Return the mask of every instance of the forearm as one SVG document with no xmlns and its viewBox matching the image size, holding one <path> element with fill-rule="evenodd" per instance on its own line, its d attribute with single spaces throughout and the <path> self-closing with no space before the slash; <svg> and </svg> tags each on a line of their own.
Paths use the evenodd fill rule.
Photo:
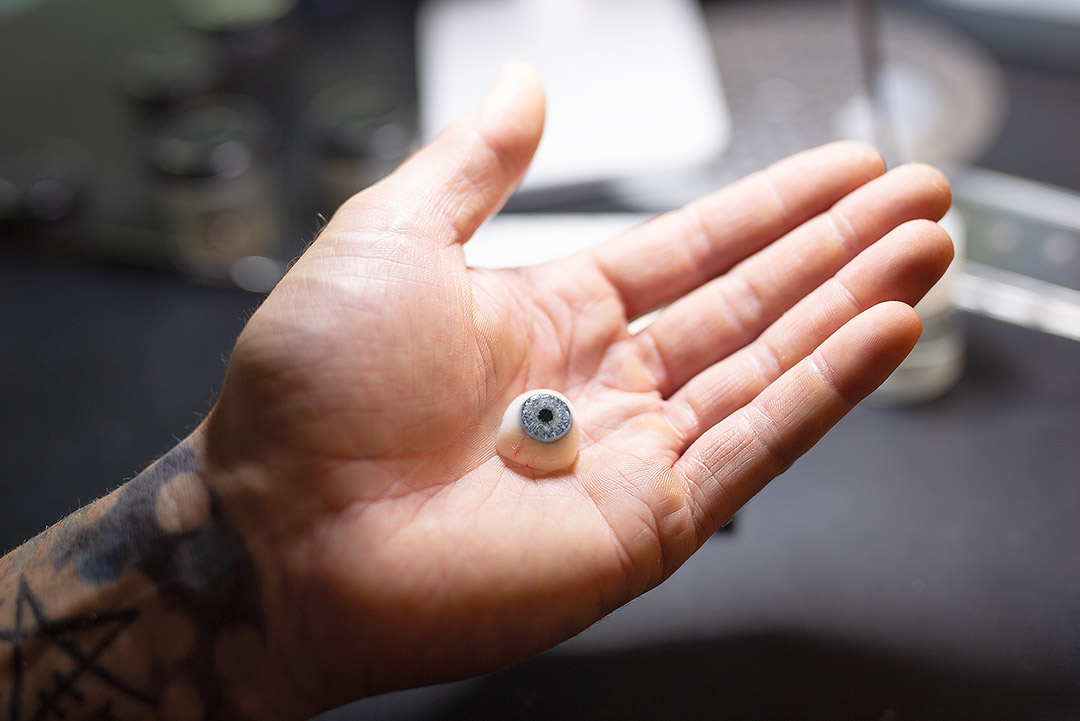
<svg viewBox="0 0 1080 721">
<path fill-rule="evenodd" d="M 235 530 L 203 471 L 198 436 L 184 442 L 133 480 L 65 520 L 0 560 L 0 719 L 157 718 L 179 719 L 262 718 L 277 715 L 260 706 L 272 693 L 260 697 L 252 667 L 267 638 L 267 622 L 260 576 L 245 539 Z M 276 708 L 285 717 L 292 709 Z"/>
</svg>

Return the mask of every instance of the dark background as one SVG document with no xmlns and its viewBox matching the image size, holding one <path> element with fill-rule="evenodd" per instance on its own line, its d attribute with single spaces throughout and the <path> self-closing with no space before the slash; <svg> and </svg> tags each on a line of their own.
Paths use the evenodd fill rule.
<svg viewBox="0 0 1080 721">
<path fill-rule="evenodd" d="M 733 531 L 716 537 L 669 582 L 548 655 L 471 682 L 372 699 L 338 713 L 355 718 L 587 718 L 1080 719 L 1080 488 L 1076 482 L 1080 448 L 1080 345 L 974 316 L 965 318 L 969 344 L 966 374 L 955 389 L 937 402 L 906 409 L 859 408 L 816 448 L 740 513 Z M 226 285 L 201 283 L 169 270 L 80 258 L 75 235 L 56 239 L 27 227 L 0 232 L 0 546 L 10 548 L 132 476 L 192 429 L 213 402 L 232 342 L 261 297 Z M 971 13 L 934 10 L 935 14 L 984 43 L 1000 61 L 1010 96 L 1004 131 L 978 164 L 1080 191 L 1080 28 L 1049 23 L 990 20 Z M 59 0 L 39 10 L 50 14 L 49 37 L 0 43 L 5 118 L 17 116 L 21 92 L 36 96 L 48 79 L 71 74 L 54 48 L 128 35 L 149 15 L 162 12 L 156 4 L 110 0 L 109 10 Z M 406 107 L 414 90 L 409 3 L 357 4 L 355 22 L 379 30 L 357 48 L 374 77 L 399 91 Z M 105 65 L 70 79 L 48 118 L 20 117 L 27 126 L 43 123 L 120 134 L 122 99 L 101 100 Z M 119 156 L 104 165 L 104 193 L 118 209 L 138 193 Z M 300 44 L 335 32 L 317 18 L 305 18 Z M 299 219 L 285 231 L 297 248 L 314 230 Z M 302 194 L 304 208 L 319 209 L 320 199 Z"/>
</svg>

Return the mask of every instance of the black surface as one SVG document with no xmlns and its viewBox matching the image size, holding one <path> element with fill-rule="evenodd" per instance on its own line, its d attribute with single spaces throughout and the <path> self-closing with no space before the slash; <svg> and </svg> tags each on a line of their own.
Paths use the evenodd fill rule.
<svg viewBox="0 0 1080 721">
<path fill-rule="evenodd" d="M 970 358 L 962 384 L 940 401 L 910 409 L 859 408 L 806 457 L 741 512 L 736 532 L 714 539 L 669 582 L 558 649 L 532 662 L 474 682 L 373 699 L 339 713 L 344 718 L 470 718 L 497 710 L 506 718 L 668 718 L 695 709 L 716 718 L 863 718 L 1048 719 L 1080 717 L 1080 490 L 1075 469 L 1080 466 L 1080 344 L 974 317 L 968 319 Z M 0 261 L 2 384 L 0 426 L 5 458 L 0 485 L 0 531 L 8 548 L 132 475 L 186 432 L 211 405 L 232 341 L 257 299 L 249 294 L 193 285 L 168 276 L 105 266 L 76 266 L 8 256 Z"/>
<path fill-rule="evenodd" d="M 1080 68 L 1070 73 L 1029 65 L 1011 64 L 1004 67 L 1006 84 L 1010 100 L 1002 137 L 979 162 L 980 166 L 1080 191 L 1080 143 L 1075 141 L 1077 128 L 1080 123 Z M 1075 29 L 1076 47 L 1080 48 L 1080 27 Z"/>
<path fill-rule="evenodd" d="M 971 357 L 961 385 L 941 401 L 911 409 L 859 408 L 807 456 L 744 509 L 736 532 L 714 539 L 669 582 L 562 647 L 532 662 L 474 682 L 370 700 L 341 713 L 345 718 L 470 718 L 497 710 L 505 718 L 669 718 L 696 710 L 719 718 L 865 718 L 957 718 L 1052 719 L 1080 717 L 1080 462 L 1080 344 L 978 318 L 968 318 Z M 212 402 L 228 349 L 257 299 L 249 294 L 193 285 L 168 276 L 105 266 L 79 266 L 8 256 L 0 261 L 0 355 L 3 365 L 0 424 L 5 460 L 0 476 L 0 536 L 8 548 L 129 477 L 189 430 Z"/>
<path fill-rule="evenodd" d="M 447 700 L 445 709 L 395 711 L 358 707 L 341 713 L 340 718 L 412 718 L 442 721 L 483 718 L 520 719 L 618 719 L 624 721 L 689 718 L 778 720 L 793 719 L 926 719 L 1075 719 L 1075 699 L 1036 684 L 1022 684 L 956 669 L 944 668 L 867 647 L 795 634 L 761 633 L 641 647 L 617 653 L 546 656 L 472 685 Z"/>
<path fill-rule="evenodd" d="M 139 472 L 198 424 L 199 415 L 209 410 L 224 374 L 226 355 L 258 297 L 246 292 L 195 285 L 172 275 L 117 266 L 90 265 L 4 253 L 0 257 L 0 445 L 5 460 L 0 465 L 0 545 L 7 550 Z"/>
</svg>

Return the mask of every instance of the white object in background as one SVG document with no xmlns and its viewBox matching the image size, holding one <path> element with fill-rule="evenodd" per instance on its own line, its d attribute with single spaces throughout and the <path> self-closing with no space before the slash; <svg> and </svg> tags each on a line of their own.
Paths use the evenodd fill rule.
<svg viewBox="0 0 1080 721">
<path fill-rule="evenodd" d="M 478 230 L 464 248 L 466 261 L 470 267 L 505 268 L 529 266 L 559 259 L 612 238 L 648 220 L 651 215 L 632 213 L 549 213 L 527 214 L 509 213 L 496 216 Z"/>
<path fill-rule="evenodd" d="M 955 183 L 955 193 L 971 224 L 972 252 L 968 254 L 954 298 L 959 308 L 1022 326 L 1080 341 L 1080 194 L 1035 181 L 979 168 L 966 169 Z"/>
<path fill-rule="evenodd" d="M 499 214 L 482 227 L 464 247 L 466 261 L 470 267 L 507 268 L 535 265 L 559 259 L 616 237 L 651 219 L 652 215 L 640 213 L 552 213 L 518 214 Z M 628 331 L 634 335 L 650 324 L 659 310 L 629 321 Z"/>
<path fill-rule="evenodd" d="M 943 276 L 915 307 L 923 321 L 923 333 L 913 350 L 888 379 L 868 399 L 869 403 L 882 406 L 898 406 L 918 404 L 938 398 L 950 390 L 961 378 L 966 360 L 966 341 L 961 319 L 954 303 L 954 297 L 960 281 L 964 252 L 966 229 L 962 218 L 956 210 L 950 210 L 940 223 L 954 242 L 954 258 Z"/>
<path fill-rule="evenodd" d="M 526 190 L 546 190 L 585 185 L 657 172 L 697 168 L 720 157 L 730 137 L 730 121 L 702 9 L 696 0 L 428 0 L 420 7 L 417 23 L 417 40 L 421 133 L 427 141 L 479 99 L 502 65 L 511 60 L 524 60 L 538 68 L 547 88 L 548 112 L 544 139 L 522 187 Z"/>
</svg>

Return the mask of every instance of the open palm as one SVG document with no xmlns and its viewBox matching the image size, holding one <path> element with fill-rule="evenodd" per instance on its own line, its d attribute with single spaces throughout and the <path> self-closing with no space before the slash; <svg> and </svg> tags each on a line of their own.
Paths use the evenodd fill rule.
<svg viewBox="0 0 1080 721">
<path fill-rule="evenodd" d="M 668 576 L 749 498 L 785 468 L 891 372 L 919 336 L 919 320 L 910 307 L 934 283 L 951 257 L 951 242 L 934 222 L 949 206 L 948 184 L 931 168 L 907 165 L 884 175 L 880 157 L 864 146 L 844 142 L 809 151 L 593 249 L 544 266 L 498 271 L 466 268 L 461 245 L 504 201 L 530 162 L 543 125 L 543 98 L 536 77 L 519 67 L 508 71 L 485 102 L 383 182 L 349 201 L 252 318 L 234 351 L 222 397 L 205 427 L 211 456 L 229 481 L 217 489 L 251 539 L 267 584 L 272 634 L 308 674 L 302 685 L 321 707 L 367 693 L 474 674 L 527 656 L 574 634 Z M 569 471 L 542 475 L 503 460 L 494 450 L 501 414 L 516 395 L 537 387 L 555 388 L 573 400 L 581 430 L 581 452 Z M 648 329 L 631 336 L 627 321 L 664 307 Z"/>
</svg>

